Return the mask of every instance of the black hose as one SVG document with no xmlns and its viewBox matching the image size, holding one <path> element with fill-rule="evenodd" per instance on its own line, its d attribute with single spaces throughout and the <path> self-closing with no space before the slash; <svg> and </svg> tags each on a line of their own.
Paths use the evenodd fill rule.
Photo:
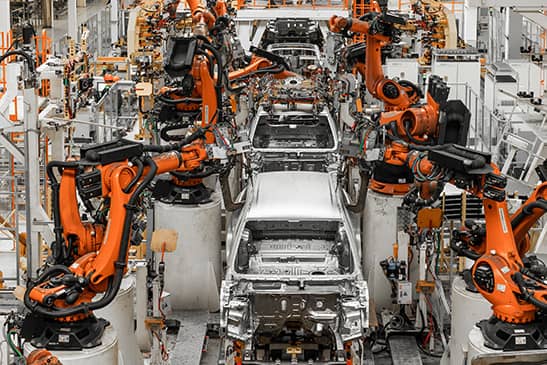
<svg viewBox="0 0 547 365">
<path fill-rule="evenodd" d="M 163 103 L 173 105 L 181 104 L 183 103 L 187 104 L 196 103 L 200 103 L 202 102 L 202 98 L 196 98 L 186 97 L 178 99 L 174 99 L 168 98 L 162 95 L 158 95 L 157 97 L 156 95 L 156 99 Z"/>
<path fill-rule="evenodd" d="M 226 210 L 231 212 L 240 209 L 245 203 L 245 201 L 238 202 L 236 203 L 233 199 L 228 179 L 230 171 L 230 168 L 227 168 L 226 170 L 219 174 L 219 180 L 223 197 L 223 200 Z"/>
<path fill-rule="evenodd" d="M 205 56 L 207 59 L 209 67 L 209 73 L 212 79 L 213 78 L 214 80 L 214 63 L 212 58 L 210 54 L 200 49 L 199 49 L 195 52 L 198 54 Z"/>
<path fill-rule="evenodd" d="M 107 291 L 103 297 L 96 302 L 84 303 L 72 308 L 60 309 L 46 309 L 42 307 L 37 303 L 32 302 L 29 295 L 31 290 L 40 283 L 55 270 L 59 270 L 67 274 L 72 274 L 68 268 L 58 265 L 48 269 L 40 277 L 41 280 L 33 282 L 28 286 L 24 296 L 24 303 L 31 311 L 47 317 L 64 317 L 76 314 L 83 313 L 102 308 L 109 304 L 115 297 L 119 290 L 123 277 L 129 245 L 129 239 L 133 216 L 139 196 L 152 181 L 157 171 L 157 166 L 152 159 L 148 157 L 145 162 L 150 168 L 146 176 L 140 185 L 134 191 L 125 207 L 126 211 L 123 228 L 118 259 L 114 264 L 115 268 L 114 276 L 110 279 Z"/>
<path fill-rule="evenodd" d="M 538 199 L 538 200 L 530 203 L 524 206 L 516 217 L 512 219 L 511 224 L 513 229 L 514 229 L 519 225 L 521 224 L 524 219 L 528 216 L 532 214 L 534 209 L 542 209 L 545 213 L 547 210 L 547 201 L 543 199 Z"/>
<path fill-rule="evenodd" d="M 30 55 L 25 52 L 21 50 L 12 50 L 14 51 L 9 51 L 0 56 L 0 63 L 6 59 L 6 58 L 11 56 L 18 55 L 24 57 L 27 62 L 27 68 L 28 66 L 30 72 L 34 74 L 35 68 L 34 61 Z"/>
<path fill-rule="evenodd" d="M 361 168 L 359 172 L 361 181 L 357 201 L 353 204 L 346 203 L 346 208 L 350 211 L 354 213 L 362 213 L 366 203 L 370 174 L 365 170 Z"/>
<path fill-rule="evenodd" d="M 232 88 L 231 82 L 229 79 L 228 71 L 226 69 L 225 71 L 225 76 L 224 74 L 225 79 L 225 83 L 224 87 L 230 92 L 236 94 L 238 94 L 244 90 L 245 90 L 246 86 L 242 86 L 234 88 L 233 86 Z"/>
<path fill-rule="evenodd" d="M 206 37 L 203 35 L 196 35 L 195 37 L 200 40 L 207 44 L 211 44 L 210 40 Z"/>
<path fill-rule="evenodd" d="M 64 265 L 53 265 L 53 266 L 46 268 L 43 273 L 38 276 L 35 280 L 29 280 L 27 283 L 27 288 L 25 292 L 24 299 L 24 303 L 27 308 L 34 311 L 38 304 L 34 303 L 30 300 L 30 292 L 37 284 L 34 283 L 41 283 L 53 276 L 60 274 L 72 274 L 68 267 Z"/>
<path fill-rule="evenodd" d="M 46 172 L 50 181 L 50 184 L 52 192 L 52 204 L 54 227 L 55 241 L 51 243 L 52 256 L 54 260 L 54 263 L 61 263 L 66 257 L 66 253 L 64 249 L 64 241 L 63 234 L 64 230 L 62 225 L 60 213 L 60 184 L 56 177 L 54 169 L 58 169 L 61 175 L 64 168 L 69 168 L 76 169 L 80 166 L 77 162 L 51 161 L 46 167 Z"/>
<path fill-rule="evenodd" d="M 387 124 L 395 137 L 396 137 L 397 140 L 400 140 L 404 142 L 401 136 L 399 135 L 397 123 L 396 121 L 393 121 Z M 388 135 L 389 137 L 389 134 L 385 134 Z"/>
<path fill-rule="evenodd" d="M 433 141 L 426 142 L 422 142 L 418 140 L 413 137 L 411 131 L 410 133 L 409 121 L 405 121 L 403 124 L 404 130 L 407 137 L 411 142 L 417 145 L 432 145 Z"/>
<path fill-rule="evenodd" d="M 514 280 L 520 288 L 523 299 L 534 305 L 543 311 L 547 311 L 547 303 L 543 302 L 539 300 L 534 297 L 534 290 L 528 290 L 525 286 L 526 284 L 522 275 L 519 271 L 512 275 Z"/>
<path fill-rule="evenodd" d="M 130 182 L 123 190 L 124 193 L 129 193 L 141 178 L 144 171 L 144 166 L 142 162 L 139 158 L 136 158 L 132 160 L 132 161 L 138 168 L 137 172 L 135 176 Z"/>
</svg>

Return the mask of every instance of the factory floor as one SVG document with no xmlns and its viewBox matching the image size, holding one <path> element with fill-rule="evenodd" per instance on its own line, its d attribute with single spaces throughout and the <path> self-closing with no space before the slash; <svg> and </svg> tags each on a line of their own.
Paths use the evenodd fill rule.
<svg viewBox="0 0 547 365">
<path fill-rule="evenodd" d="M 217 357 L 219 352 L 220 340 L 218 339 L 209 339 L 207 347 L 207 351 L 203 353 L 203 356 L 200 362 L 200 365 L 218 365 L 217 361 Z M 391 365 L 392 361 L 391 357 L 388 351 L 384 351 L 374 355 L 374 365 Z M 437 365 L 440 363 L 440 359 L 431 357 L 423 354 L 422 359 L 422 365 Z"/>
<path fill-rule="evenodd" d="M 200 362 L 200 365 L 218 365 L 217 358 L 219 350 L 220 340 L 218 339 L 210 339 L 207 347 L 207 351 L 203 353 L 203 356 Z M 374 355 L 374 365 L 391 365 L 392 361 L 389 352 L 385 351 Z M 423 365 L 438 365 L 441 359 L 433 358 L 423 354 L 422 359 Z"/>
<path fill-rule="evenodd" d="M 177 334 L 168 336 L 168 345 L 171 363 L 185 365 L 196 365 L 199 361 L 199 365 L 218 365 L 218 361 L 221 342 L 220 339 L 214 336 L 209 337 L 204 341 L 207 330 L 207 322 L 214 323 L 218 322 L 218 314 L 207 314 L 207 312 L 193 311 L 176 311 L 166 317 L 170 319 L 176 319 L 180 321 L 181 326 Z M 386 349 L 379 352 L 373 355 L 374 365 L 389 365 L 393 364 L 390 352 Z M 436 365 L 440 363 L 440 359 L 429 356 L 421 353 L 421 363 L 424 365 Z M 410 364 L 405 361 L 406 365 Z"/>
</svg>

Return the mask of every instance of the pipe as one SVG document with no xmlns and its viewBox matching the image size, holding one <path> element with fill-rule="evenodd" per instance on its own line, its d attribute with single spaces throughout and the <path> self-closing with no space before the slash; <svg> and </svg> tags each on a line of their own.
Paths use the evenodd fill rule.
<svg viewBox="0 0 547 365">
<path fill-rule="evenodd" d="M 368 190 L 370 175 L 365 169 L 360 168 L 359 174 L 361 181 L 357 201 L 353 204 L 346 202 L 346 208 L 350 211 L 354 213 L 361 213 L 365 207 Z"/>
<path fill-rule="evenodd" d="M 245 203 L 246 201 L 234 202 L 229 184 L 228 177 L 229 177 L 230 169 L 226 169 L 225 171 L 219 174 L 219 180 L 223 197 L 224 204 L 226 210 L 231 212 L 240 209 Z"/>
<path fill-rule="evenodd" d="M 126 205 L 126 216 L 125 216 L 118 259 L 114 264 L 115 268 L 115 274 L 109 281 L 108 287 L 104 296 L 96 302 L 84 303 L 72 308 L 62 309 L 48 309 L 41 307 L 39 303 L 30 301 L 30 291 L 35 287 L 43 282 L 47 277 L 51 277 L 52 269 L 57 267 L 58 271 L 62 269 L 66 274 L 73 274 L 66 267 L 58 265 L 47 270 L 35 282 L 29 282 L 24 297 L 24 303 L 31 311 L 47 317 L 64 317 L 82 313 L 88 313 L 93 310 L 102 308 L 111 303 L 119 290 L 123 277 L 129 245 L 129 238 L 133 216 L 133 213 L 136 209 L 137 200 L 146 187 L 151 183 L 157 171 L 157 166 L 152 159 L 148 157 L 145 162 L 150 168 L 142 183 L 137 187 Z"/>
<path fill-rule="evenodd" d="M 30 72 L 33 73 L 35 72 L 35 68 L 34 61 L 30 55 L 25 52 L 21 50 L 12 50 L 14 51 L 9 51 L 0 56 L 0 63 L 6 59 L 7 57 L 17 55 L 24 57 L 27 63 L 27 66 Z"/>
<path fill-rule="evenodd" d="M 533 209 L 542 209 L 545 213 L 547 210 L 547 201 L 543 199 L 538 199 L 537 201 L 533 202 L 530 203 L 523 207 L 521 211 L 516 217 L 512 219 L 511 224 L 512 228 L 514 229 L 519 225 L 521 224 L 524 219 L 528 216 L 533 214 Z"/>
<path fill-rule="evenodd" d="M 525 282 L 521 272 L 516 272 L 513 276 L 514 281 L 516 282 L 520 289 L 521 293 L 525 300 L 534 305 L 543 311 L 547 311 L 547 304 L 537 299 L 533 296 L 535 292 L 534 290 L 528 290 L 525 286 Z"/>
<path fill-rule="evenodd" d="M 64 168 L 71 168 L 75 169 L 79 167 L 78 162 L 51 161 L 46 168 L 46 172 L 50 181 L 50 185 L 52 190 L 52 201 L 55 241 L 51 243 L 52 255 L 55 265 L 61 262 L 67 257 L 67 252 L 63 252 L 64 242 L 63 234 L 64 230 L 62 225 L 60 213 L 60 195 L 59 197 L 60 184 L 54 172 L 54 168 L 58 169 L 61 175 Z"/>
</svg>

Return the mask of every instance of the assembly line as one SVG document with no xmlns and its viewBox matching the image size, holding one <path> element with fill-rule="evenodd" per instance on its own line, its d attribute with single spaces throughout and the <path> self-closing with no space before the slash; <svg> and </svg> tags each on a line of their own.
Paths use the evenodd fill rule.
<svg viewBox="0 0 547 365">
<path fill-rule="evenodd" d="M 2 0 L 0 8 L 0 60 L 0 365 L 107 365 L 215 364 L 220 365 L 547 364 L 547 138 L 546 77 L 547 9 L 541 2 L 526 0 L 521 4 L 483 2 L 398 1 L 174 0 L 95 1 L 93 6 L 84 0 L 19 2 Z M 86 6 L 97 7 L 96 14 L 81 22 Z"/>
</svg>

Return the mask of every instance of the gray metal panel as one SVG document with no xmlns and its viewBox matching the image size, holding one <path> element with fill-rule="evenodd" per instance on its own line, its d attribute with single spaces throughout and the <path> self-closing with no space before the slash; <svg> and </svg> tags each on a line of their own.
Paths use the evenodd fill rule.
<svg viewBox="0 0 547 365">
<path fill-rule="evenodd" d="M 282 172 L 270 172 L 258 174 L 254 185 L 255 193 L 254 200 L 247 216 L 247 220 L 272 219 L 300 219 L 323 220 L 342 220 L 341 211 L 337 203 L 336 192 L 330 180 L 330 173 L 296 171 L 298 172 L 284 171 Z"/>
</svg>

